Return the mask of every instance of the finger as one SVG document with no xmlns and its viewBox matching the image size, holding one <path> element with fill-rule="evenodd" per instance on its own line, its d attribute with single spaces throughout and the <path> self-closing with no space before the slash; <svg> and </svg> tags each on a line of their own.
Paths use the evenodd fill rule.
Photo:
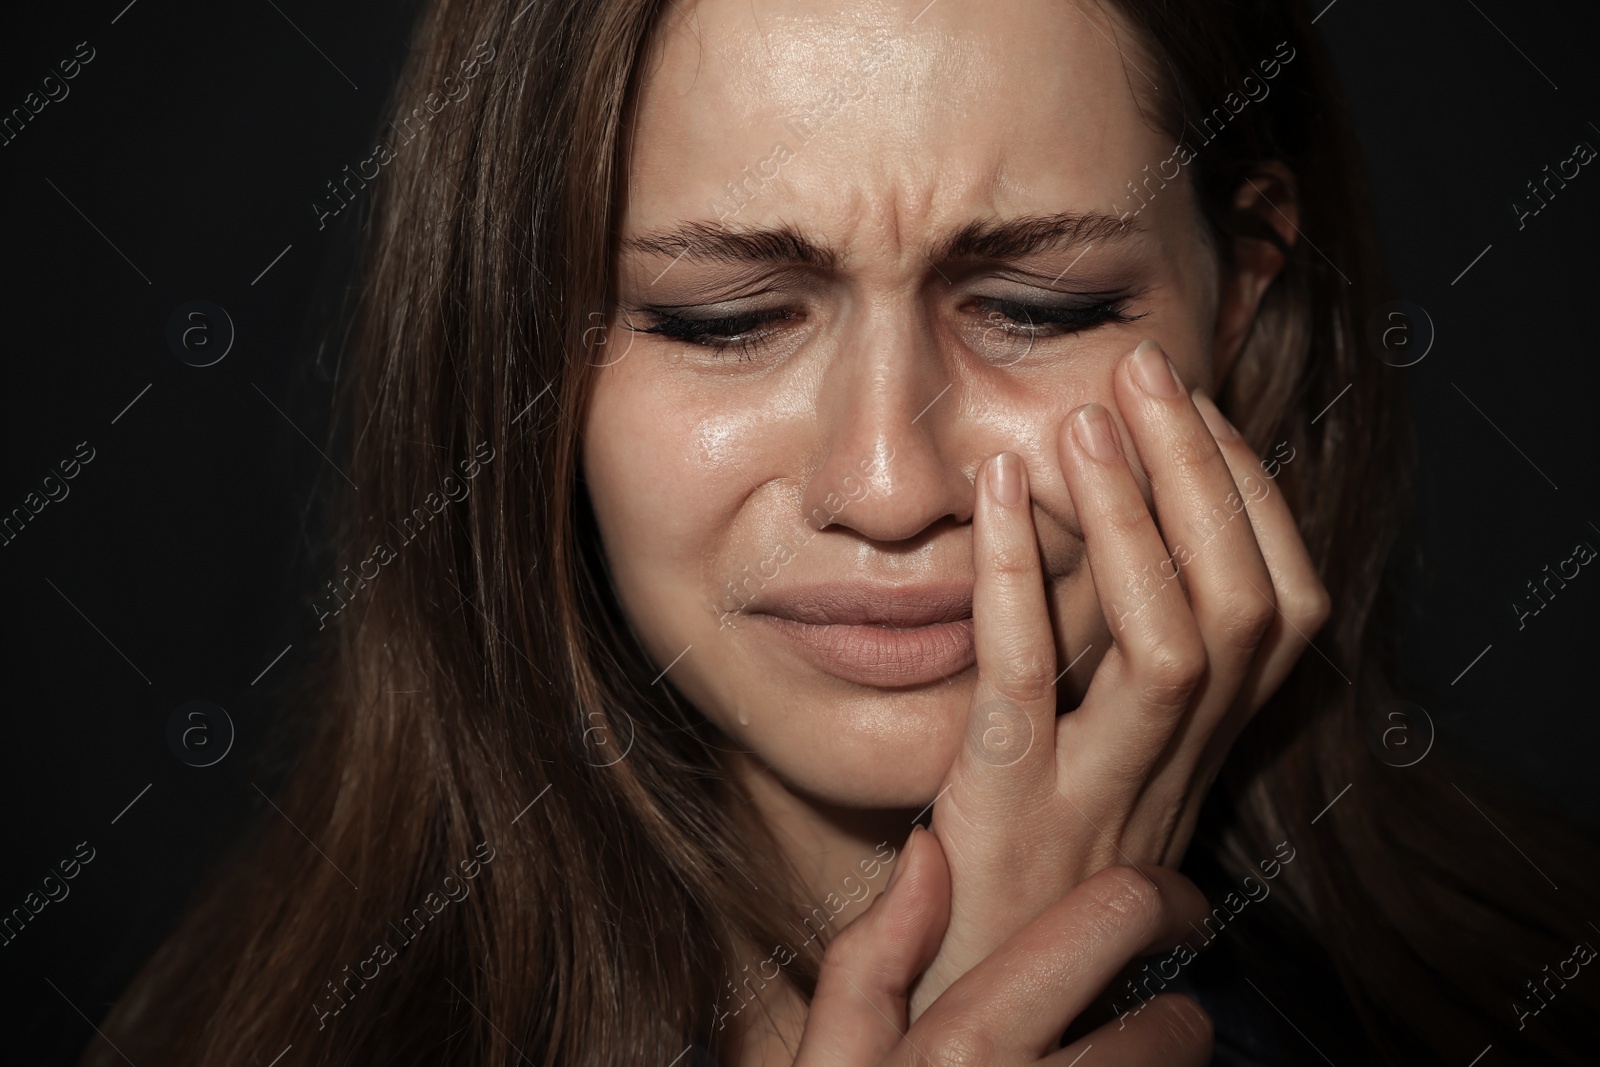
<svg viewBox="0 0 1600 1067">
<path fill-rule="evenodd" d="M 1055 723 L 1055 648 L 1031 507 L 1028 473 L 1020 457 L 1007 451 L 991 459 L 982 469 L 973 526 L 975 578 L 973 609 L 978 675 L 969 716 L 967 740 L 951 773 L 951 802 L 965 818 L 988 826 L 1034 809 L 1028 800 L 1054 784 L 1053 744 Z"/>
<path fill-rule="evenodd" d="M 1207 654 L 1207 675 L 1193 702 L 1195 728 L 1207 735 L 1227 712 L 1276 615 L 1272 579 L 1247 512 L 1247 504 L 1216 439 L 1158 343 L 1147 339 L 1120 365 L 1114 379 L 1120 409 L 1151 485 L 1155 514 L 1172 561 L 1170 572 L 1183 584 Z"/>
<path fill-rule="evenodd" d="M 1277 488 L 1248 444 L 1205 393 L 1195 392 L 1196 407 L 1212 431 L 1248 505 L 1249 520 L 1268 569 L 1275 606 L 1273 623 L 1263 640 L 1251 669 L 1240 687 L 1238 702 L 1252 713 L 1279 687 L 1329 615 L 1332 605 L 1282 491 Z"/>
<path fill-rule="evenodd" d="M 1139 780 L 1162 751 L 1187 709 L 1190 696 L 1205 674 L 1206 649 L 1164 544 L 1120 446 L 1109 412 L 1097 403 L 1078 408 L 1064 420 L 1057 444 L 1062 468 L 1084 539 L 1095 592 L 1115 644 L 1100 664 L 1079 709 L 1062 720 L 1063 735 L 1057 744 L 1063 781 L 1075 779 L 1084 769 L 1066 765 L 1086 758 L 1113 767 L 1115 780 Z"/>
<path fill-rule="evenodd" d="M 865 1067 L 877 1064 L 901 1043 L 907 1027 L 908 990 L 934 957 L 948 921 L 949 876 L 943 853 L 934 835 L 914 827 L 885 891 L 857 918 L 835 937 L 826 951 L 794 1067 Z"/>
<path fill-rule="evenodd" d="M 933 826 L 951 868 L 951 929 L 933 966 L 913 990 L 911 1018 L 916 1018 L 957 977 L 1060 895 L 1059 876 L 1036 832 L 1041 813 L 1055 807 L 1055 648 L 1031 507 L 1028 473 L 1017 455 L 1001 452 L 978 470 L 973 525 L 973 622 L 979 674 L 968 713 L 966 738 L 933 805 Z"/>
<path fill-rule="evenodd" d="M 1008 1058 L 1044 1055 L 1073 1021 L 1132 959 L 1174 947 L 1208 908 L 1197 887 L 1177 872 L 1163 868 L 1110 867 L 1085 880 L 951 986 L 920 1019 L 908 1039 L 924 1050 L 952 1039 L 985 1046 L 971 1050 L 970 1062 L 1004 1062 Z M 1004 1027 L 995 1027 L 994 1019 L 1005 1019 Z"/>
<path fill-rule="evenodd" d="M 1112 1063 L 1126 1067 L 1204 1067 L 1212 1062 L 1214 1035 L 1212 1020 L 1198 1002 L 1186 995 L 1162 993 L 1152 998 L 1135 1011 L 1122 1015 L 1042 1061 L 1054 1067 L 1067 1067 L 1078 1062 L 1091 1049 L 1097 1050 L 1093 1063 Z"/>
</svg>

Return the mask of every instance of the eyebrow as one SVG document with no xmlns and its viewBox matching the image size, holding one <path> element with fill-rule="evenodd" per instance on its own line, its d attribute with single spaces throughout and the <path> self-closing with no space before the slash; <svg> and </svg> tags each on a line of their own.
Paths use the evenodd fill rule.
<svg viewBox="0 0 1600 1067">
<path fill-rule="evenodd" d="M 933 263 L 980 259 L 1013 259 L 1047 251 L 1063 251 L 1084 242 L 1100 243 L 1127 240 L 1143 229 L 1137 221 L 1104 214 L 1063 212 L 992 220 L 974 220 L 940 240 L 925 253 Z M 627 238 L 622 245 L 624 251 L 662 254 L 682 259 L 741 264 L 801 265 L 827 271 L 835 270 L 844 258 L 840 252 L 814 241 L 789 224 L 770 228 L 736 228 L 697 220 Z"/>
</svg>

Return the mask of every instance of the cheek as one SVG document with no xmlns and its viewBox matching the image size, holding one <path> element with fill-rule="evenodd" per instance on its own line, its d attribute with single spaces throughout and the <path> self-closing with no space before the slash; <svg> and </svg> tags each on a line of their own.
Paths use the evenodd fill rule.
<svg viewBox="0 0 1600 1067">
<path fill-rule="evenodd" d="M 718 512 L 716 463 L 708 463 L 706 446 L 685 428 L 683 419 L 670 416 L 648 385 L 616 368 L 600 372 L 585 419 L 583 461 L 585 478 L 617 595 L 654 657 L 663 655 L 663 621 L 693 605 L 692 562 L 703 553 L 701 543 Z"/>
<path fill-rule="evenodd" d="M 1117 409 L 1112 377 L 1119 360 L 1142 339 L 1144 321 L 1071 347 L 1066 356 L 1035 367 L 999 373 L 987 372 L 973 387 L 974 402 L 968 405 L 970 425 L 981 433 L 973 454 L 985 457 L 1001 450 L 1014 451 L 1024 459 L 1036 508 L 1042 512 L 1041 545 L 1048 555 L 1045 533 L 1051 525 L 1075 529 L 1072 503 L 1062 472 L 1056 443 L 1066 418 L 1081 405 L 1099 403 L 1115 414 Z"/>
<path fill-rule="evenodd" d="M 759 553 L 745 543 L 770 547 L 769 541 L 747 529 L 764 509 L 752 505 L 775 470 L 765 450 L 793 451 L 790 435 L 777 431 L 764 405 L 737 405 L 707 389 L 700 394 L 673 388 L 672 379 L 636 350 L 629 358 L 599 372 L 584 423 L 583 468 L 616 596 L 646 649 L 660 667 L 675 662 L 691 643 L 695 653 L 671 668 L 673 681 L 695 698 L 707 696 L 693 676 L 715 671 L 725 643 L 719 631 L 726 606 L 717 599 L 724 580 L 744 563 L 758 568 L 770 553 Z"/>
</svg>

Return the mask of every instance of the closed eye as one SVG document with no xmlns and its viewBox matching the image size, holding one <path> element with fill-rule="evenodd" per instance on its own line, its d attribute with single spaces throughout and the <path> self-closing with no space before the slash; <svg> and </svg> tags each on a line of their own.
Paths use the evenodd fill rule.
<svg viewBox="0 0 1600 1067">
<path fill-rule="evenodd" d="M 1124 293 L 1095 299 L 1048 303 L 1037 303 L 998 297 L 975 297 L 972 302 L 989 331 L 998 328 L 1008 336 L 1033 341 L 1044 338 L 1070 335 L 1108 324 L 1125 325 L 1144 316 L 1127 312 L 1132 299 Z M 627 328 L 710 350 L 718 354 L 733 351 L 741 361 L 754 360 L 774 330 L 768 327 L 801 317 L 787 308 L 771 308 L 705 316 L 685 314 L 681 308 L 647 307 L 639 309 L 654 319 L 648 327 L 629 324 Z"/>
<path fill-rule="evenodd" d="M 1095 301 L 1060 304 L 1038 304 L 1000 298 L 976 298 L 975 304 L 986 310 L 985 321 L 992 326 L 999 326 L 1019 336 L 1032 337 L 1060 336 L 1087 330 L 1105 324 L 1127 324 L 1142 318 L 1144 314 L 1129 314 L 1127 309 L 1131 301 L 1126 297 L 1117 297 Z"/>
<path fill-rule="evenodd" d="M 796 317 L 786 309 L 769 309 L 708 317 L 689 316 L 666 310 L 645 308 L 645 312 L 655 315 L 655 323 L 647 327 L 627 327 L 637 332 L 649 333 L 721 352 L 732 349 L 737 350 L 740 359 L 754 359 L 754 353 L 767 333 L 762 327 Z"/>
</svg>

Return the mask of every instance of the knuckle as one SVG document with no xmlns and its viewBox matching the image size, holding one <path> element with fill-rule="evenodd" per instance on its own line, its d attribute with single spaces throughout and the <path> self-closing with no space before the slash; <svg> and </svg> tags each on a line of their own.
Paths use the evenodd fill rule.
<svg viewBox="0 0 1600 1067">
<path fill-rule="evenodd" d="M 1268 634 L 1277 613 L 1275 600 L 1264 598 L 1253 590 L 1236 592 L 1218 607 L 1221 634 L 1231 647 L 1245 651 L 1254 650 Z"/>
<path fill-rule="evenodd" d="M 1150 512 L 1140 497 L 1114 503 L 1104 511 L 1106 524 L 1114 535 L 1125 538 L 1131 536 L 1153 521 Z"/>
<path fill-rule="evenodd" d="M 1145 680 L 1142 687 L 1145 700 L 1150 704 L 1164 706 L 1185 704 L 1204 677 L 1208 664 L 1203 646 L 1197 639 L 1163 640 L 1147 656 L 1142 671 Z"/>
<path fill-rule="evenodd" d="M 1161 997 L 1163 1009 L 1162 1024 L 1174 1047 L 1184 1049 L 1192 1048 L 1210 1051 L 1214 1041 L 1214 1025 L 1210 1016 L 1196 1000 L 1186 995 L 1172 994 Z"/>
<path fill-rule="evenodd" d="M 867 922 L 855 921 L 845 926 L 832 937 L 824 952 L 823 967 L 848 972 L 858 971 L 872 950 L 872 940 Z"/>
<path fill-rule="evenodd" d="M 1300 589 L 1284 597 L 1284 611 L 1305 632 L 1312 633 L 1321 628 L 1331 616 L 1332 608 L 1331 596 L 1321 581 L 1314 581 L 1308 588 Z"/>
<path fill-rule="evenodd" d="M 1131 925 L 1137 928 L 1153 926 L 1165 906 L 1163 893 L 1145 876 L 1130 866 L 1113 866 L 1098 872 L 1084 883 L 1085 905 L 1103 930 L 1120 929 Z"/>
<path fill-rule="evenodd" d="M 1048 693 L 1049 679 L 1034 681 L 1026 679 L 1008 678 L 993 683 L 993 692 L 998 699 L 1013 705 L 1022 705 L 1034 703 L 1043 698 Z"/>
<path fill-rule="evenodd" d="M 1197 433 L 1181 433 L 1170 445 L 1166 453 L 1167 461 L 1174 469 L 1182 471 L 1192 471 L 1202 469 L 1214 462 L 1220 462 L 1220 452 L 1208 430 L 1202 436 Z"/>
<path fill-rule="evenodd" d="M 943 1024 L 927 1043 L 918 1042 L 932 1067 L 987 1067 L 999 1061 L 1000 1048 L 996 1038 L 978 1028 L 974 1021 L 964 1019 Z"/>
<path fill-rule="evenodd" d="M 998 697 L 1023 704 L 1037 699 L 1051 691 L 1054 679 L 1054 662 L 1032 649 L 1008 651 L 990 681 Z"/>
<path fill-rule="evenodd" d="M 992 548 L 990 565 L 992 572 L 1006 579 L 1019 579 L 1029 577 L 1039 569 L 1036 550 L 1030 546 L 1019 543 L 1003 542 Z"/>
</svg>

